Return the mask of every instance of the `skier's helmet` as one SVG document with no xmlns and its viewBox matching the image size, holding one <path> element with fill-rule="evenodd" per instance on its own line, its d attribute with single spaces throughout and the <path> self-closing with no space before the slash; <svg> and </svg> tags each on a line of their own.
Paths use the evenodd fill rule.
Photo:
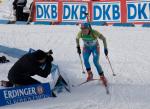
<svg viewBox="0 0 150 109">
<path fill-rule="evenodd" d="M 85 28 L 89 29 L 90 28 L 90 24 L 88 23 L 82 23 L 81 25 L 81 29 L 87 29 Z"/>
</svg>

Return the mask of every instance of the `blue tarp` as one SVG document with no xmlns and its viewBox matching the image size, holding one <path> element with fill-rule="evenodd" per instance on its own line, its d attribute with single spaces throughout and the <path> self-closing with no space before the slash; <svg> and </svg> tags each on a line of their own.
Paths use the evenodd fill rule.
<svg viewBox="0 0 150 109">
<path fill-rule="evenodd" d="M 134 24 L 130 23 L 114 23 L 113 26 L 117 26 L 128 27 L 134 27 Z"/>
<path fill-rule="evenodd" d="M 11 48 L 6 46 L 0 45 L 0 53 L 2 53 L 7 54 L 7 55 L 15 58 L 19 58 L 28 52 L 17 48 Z"/>
<path fill-rule="evenodd" d="M 9 21 L 10 20 L 0 20 L 0 24 L 7 24 Z"/>
</svg>

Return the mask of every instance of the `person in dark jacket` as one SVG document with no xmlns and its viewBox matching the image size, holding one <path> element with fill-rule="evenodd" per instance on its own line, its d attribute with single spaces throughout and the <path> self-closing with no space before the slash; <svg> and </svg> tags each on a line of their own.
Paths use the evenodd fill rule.
<svg viewBox="0 0 150 109">
<path fill-rule="evenodd" d="M 29 15 L 25 15 L 23 12 L 23 10 L 27 3 L 27 0 L 14 0 L 13 5 L 13 9 L 16 10 L 16 21 L 26 21 L 27 20 Z"/>
<path fill-rule="evenodd" d="M 53 60 L 53 58 L 49 52 L 47 53 L 41 50 L 38 50 L 32 53 L 28 53 L 26 54 L 22 57 L 13 65 L 8 74 L 8 78 L 9 82 L 10 83 L 14 85 L 14 84 L 19 86 L 24 85 L 28 85 L 42 83 L 37 80 L 31 77 L 31 76 L 38 75 L 45 78 L 50 74 L 51 68 L 51 63 Z M 46 68 L 43 69 L 40 67 L 42 66 L 45 65 L 44 67 Z"/>
</svg>

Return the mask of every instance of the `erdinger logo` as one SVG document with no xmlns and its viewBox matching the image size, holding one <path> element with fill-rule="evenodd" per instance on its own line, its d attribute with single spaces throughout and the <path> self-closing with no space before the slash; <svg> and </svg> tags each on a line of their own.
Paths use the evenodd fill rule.
<svg viewBox="0 0 150 109">
<path fill-rule="evenodd" d="M 42 86 L 38 86 L 36 89 L 37 94 L 43 94 L 44 92 L 44 88 Z"/>
</svg>

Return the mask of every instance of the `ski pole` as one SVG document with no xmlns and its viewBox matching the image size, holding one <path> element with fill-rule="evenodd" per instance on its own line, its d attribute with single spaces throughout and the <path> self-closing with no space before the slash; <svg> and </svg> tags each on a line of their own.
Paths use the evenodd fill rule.
<svg viewBox="0 0 150 109">
<path fill-rule="evenodd" d="M 88 13 L 83 13 L 85 14 L 87 19 L 87 23 L 89 23 L 90 32 L 91 30 L 92 32 L 91 32 L 93 37 L 95 37 L 95 35 L 93 34 L 92 27 L 90 22 L 89 15 Z"/>
<path fill-rule="evenodd" d="M 108 61 L 112 71 L 114 77 L 115 76 L 117 75 L 115 74 L 110 61 L 108 56 L 106 56 L 106 58 Z"/>
<path fill-rule="evenodd" d="M 32 13 L 34 4 L 33 1 L 30 5 L 30 9 L 29 7 L 30 10 L 27 22 L 27 24 L 31 24 L 30 23 L 32 20 L 32 16 L 33 18 Z"/>
<path fill-rule="evenodd" d="M 85 71 L 84 71 L 82 59 L 80 53 L 79 55 L 80 61 L 82 68 L 82 73 L 85 74 Z"/>
<path fill-rule="evenodd" d="M 83 13 L 85 14 L 87 18 L 87 22 L 89 23 L 90 30 L 92 30 L 92 28 L 90 23 L 89 14 L 87 13 Z"/>
</svg>

